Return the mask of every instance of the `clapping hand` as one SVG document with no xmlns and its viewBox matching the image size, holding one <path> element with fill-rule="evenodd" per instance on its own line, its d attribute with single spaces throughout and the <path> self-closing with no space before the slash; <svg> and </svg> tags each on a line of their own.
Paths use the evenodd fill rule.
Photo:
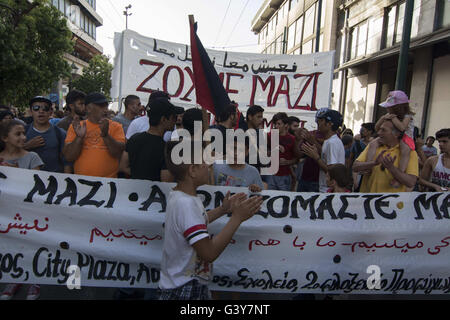
<svg viewBox="0 0 450 320">
<path fill-rule="evenodd" d="M 101 132 L 101 136 L 104 137 L 106 137 L 108 135 L 109 127 L 109 122 L 107 118 L 103 118 L 105 119 L 100 120 L 99 124 Z"/>
<path fill-rule="evenodd" d="M 80 120 L 77 116 L 73 120 L 72 125 L 74 130 L 76 134 L 79 138 L 84 138 L 86 134 L 87 129 L 86 128 L 86 122 L 83 123 L 83 125 L 81 125 Z"/>
<path fill-rule="evenodd" d="M 259 211 L 263 202 L 263 198 L 260 196 L 254 196 L 246 199 L 245 193 L 243 197 L 241 196 L 235 200 L 235 201 L 232 205 L 232 217 L 238 218 L 241 223 L 247 220 L 252 217 L 255 213 Z"/>
</svg>

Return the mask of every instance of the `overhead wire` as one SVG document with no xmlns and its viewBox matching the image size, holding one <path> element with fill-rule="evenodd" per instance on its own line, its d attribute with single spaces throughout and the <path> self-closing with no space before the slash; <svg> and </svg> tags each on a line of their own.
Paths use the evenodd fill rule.
<svg viewBox="0 0 450 320">
<path fill-rule="evenodd" d="M 229 37 L 228 38 L 224 46 L 226 47 L 233 34 L 236 27 L 240 21 L 241 18 L 249 2 L 249 0 L 247 0 L 247 1 L 239 16 L 239 17 L 232 30 Z"/>
<path fill-rule="evenodd" d="M 232 0 L 230 0 L 228 4 L 228 6 L 225 13 L 217 35 L 216 39 L 214 43 L 214 46 L 216 46 L 217 41 L 221 32 L 225 19 L 229 10 L 230 6 Z"/>
</svg>

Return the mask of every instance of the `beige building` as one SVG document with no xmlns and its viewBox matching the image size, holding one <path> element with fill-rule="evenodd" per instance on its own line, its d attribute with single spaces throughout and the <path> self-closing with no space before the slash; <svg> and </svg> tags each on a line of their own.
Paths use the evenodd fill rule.
<svg viewBox="0 0 450 320">
<path fill-rule="evenodd" d="M 96 0 L 52 0 L 52 5 L 61 11 L 67 19 L 68 28 L 72 31 L 72 38 L 74 41 L 74 48 L 73 52 L 69 54 L 65 54 L 65 57 L 72 69 L 72 76 L 75 77 L 82 74 L 84 68 L 88 66 L 90 59 L 96 55 L 102 54 L 103 48 L 96 41 L 96 28 L 103 24 L 103 20 L 96 11 Z M 58 98 L 58 105 L 61 110 L 65 104 L 65 97 L 69 90 L 70 82 L 68 79 L 61 79 L 54 87 L 51 94 L 55 99 Z"/>
<path fill-rule="evenodd" d="M 320 44 L 320 51 L 336 50 L 332 98 L 332 108 L 340 110 L 344 115 L 344 124 L 358 133 L 361 123 L 377 120 L 383 111 L 377 105 L 386 98 L 388 91 L 394 90 L 406 0 L 322 0 Z M 407 93 L 410 97 L 415 114 L 415 123 L 425 135 L 434 135 L 439 128 L 450 127 L 450 0 L 415 0 L 412 23 L 407 82 Z M 258 34 L 260 52 L 271 54 L 304 54 L 313 52 L 315 47 L 318 0 L 265 0 L 252 22 L 252 31 Z"/>
</svg>

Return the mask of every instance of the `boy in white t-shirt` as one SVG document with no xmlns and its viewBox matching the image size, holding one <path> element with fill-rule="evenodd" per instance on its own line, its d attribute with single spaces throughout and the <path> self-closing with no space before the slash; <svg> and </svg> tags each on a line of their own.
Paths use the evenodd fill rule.
<svg viewBox="0 0 450 320">
<path fill-rule="evenodd" d="M 342 124 L 343 120 L 342 116 L 338 111 L 330 109 L 320 109 L 316 115 L 316 120 L 318 124 L 318 129 L 324 138 L 324 142 L 320 154 L 315 146 L 306 144 L 302 146 L 302 151 L 317 162 L 320 168 L 319 179 L 319 192 L 327 192 L 328 188 L 327 183 L 327 177 L 328 165 L 337 164 L 345 164 L 345 151 L 343 143 L 336 133 L 338 129 Z"/>
<path fill-rule="evenodd" d="M 230 242 L 240 224 L 254 215 L 260 209 L 262 202 L 262 197 L 252 197 L 248 199 L 243 192 L 230 197 L 229 191 L 223 202 L 222 206 L 206 212 L 201 200 L 197 196 L 197 187 L 208 183 L 208 171 L 210 166 L 206 164 L 174 164 L 171 156 L 173 148 L 179 142 L 168 142 L 166 149 L 166 155 L 167 167 L 178 183 L 169 196 L 167 205 L 165 225 L 165 230 L 159 287 L 161 291 L 160 300 L 203 300 L 212 298 L 207 284 L 211 278 L 212 270 L 212 263 L 223 251 Z M 222 231 L 211 238 L 207 228 L 208 224 L 230 211 L 232 215 Z M 191 155 L 195 154 L 192 148 Z"/>
</svg>

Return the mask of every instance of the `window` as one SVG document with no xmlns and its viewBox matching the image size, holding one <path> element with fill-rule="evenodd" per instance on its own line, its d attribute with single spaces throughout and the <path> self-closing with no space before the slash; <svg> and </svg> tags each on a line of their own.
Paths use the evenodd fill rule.
<svg viewBox="0 0 450 320">
<path fill-rule="evenodd" d="M 303 44 L 302 49 L 302 54 L 309 54 L 313 52 L 313 47 L 312 49 L 313 41 L 314 40 L 311 40 Z"/>
<path fill-rule="evenodd" d="M 284 44 L 283 37 L 284 39 L 284 34 L 282 34 L 278 39 L 279 45 L 279 49 L 277 53 L 279 54 L 283 54 L 284 52 Z"/>
<path fill-rule="evenodd" d="M 368 21 L 365 21 L 354 27 L 351 31 L 351 46 L 350 59 L 354 59 L 358 57 L 366 55 L 367 46 L 368 28 Z"/>
<path fill-rule="evenodd" d="M 281 23 L 286 15 L 286 6 L 287 2 L 284 2 L 286 3 L 282 4 L 279 10 L 280 18 Z"/>
<path fill-rule="evenodd" d="M 301 44 L 302 42 L 302 38 L 303 20 L 303 16 L 301 16 L 296 22 L 296 33 L 295 44 Z"/>
<path fill-rule="evenodd" d="M 397 17 L 398 15 L 396 31 L 395 33 L 396 35 L 394 42 L 395 40 L 395 43 L 400 42 L 402 37 L 403 31 L 403 24 L 404 20 L 405 10 L 406 3 L 404 2 L 398 6 Z"/>
<path fill-rule="evenodd" d="M 312 5 L 305 13 L 304 18 L 304 22 L 303 39 L 305 39 L 312 35 L 313 35 L 315 27 L 314 22 L 315 24 L 315 5 Z"/>
<path fill-rule="evenodd" d="M 56 8 L 58 9 L 58 0 L 52 0 L 52 5 Z"/>
<path fill-rule="evenodd" d="M 64 0 L 59 0 L 59 5 L 58 9 L 63 13 L 64 13 L 64 8 L 65 8 L 64 4 Z"/>
<path fill-rule="evenodd" d="M 66 17 L 70 17 L 71 11 L 71 5 L 70 1 L 66 0 L 65 1 L 65 15 Z"/>
<path fill-rule="evenodd" d="M 288 31 L 287 48 L 290 49 L 295 46 L 295 37 L 296 21 L 289 26 Z"/>
<path fill-rule="evenodd" d="M 450 1 L 446 0 L 438 0 L 439 2 L 438 7 L 439 9 L 438 24 L 440 28 L 446 27 L 450 25 Z"/>
<path fill-rule="evenodd" d="M 326 0 L 322 0 L 321 17 L 321 21 L 320 26 L 321 30 L 324 26 L 326 10 L 326 6 L 327 2 Z"/>
<path fill-rule="evenodd" d="M 389 47 L 401 42 L 402 38 L 405 9 L 406 5 L 404 1 L 388 8 L 385 16 L 387 20 L 386 25 L 387 25 L 386 38 L 386 42 L 385 47 Z M 415 20 L 417 25 L 418 15 L 421 7 L 416 7 L 415 5 L 413 13 L 413 21 Z M 411 30 L 411 37 L 417 36 L 418 30 L 417 26 L 414 26 L 413 22 Z"/>
</svg>

